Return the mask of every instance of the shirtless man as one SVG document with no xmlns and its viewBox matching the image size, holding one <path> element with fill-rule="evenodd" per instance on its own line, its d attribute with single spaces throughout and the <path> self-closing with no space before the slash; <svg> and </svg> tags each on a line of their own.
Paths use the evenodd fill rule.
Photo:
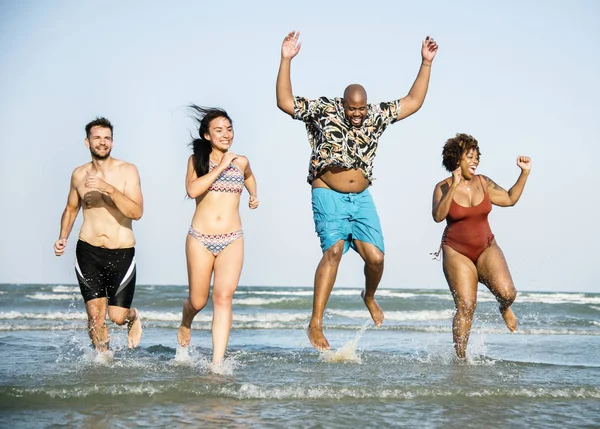
<svg viewBox="0 0 600 429">
<path fill-rule="evenodd" d="M 108 351 L 109 337 L 106 321 L 107 309 L 109 318 L 118 325 L 128 324 L 128 347 L 133 348 L 139 344 L 142 334 L 142 326 L 139 312 L 131 306 L 134 294 L 136 277 L 135 252 L 135 240 L 132 228 L 132 219 L 139 220 L 143 212 L 143 201 L 139 175 L 136 166 L 110 156 L 113 145 L 113 125 L 106 118 L 98 118 L 85 126 L 86 134 L 85 144 L 90 150 L 92 161 L 76 168 L 72 174 L 66 207 L 62 215 L 59 239 L 54 244 L 55 256 L 61 256 L 64 252 L 70 232 L 81 207 L 83 206 L 83 221 L 76 248 L 76 274 L 85 304 L 88 317 L 88 332 L 94 348 L 99 352 Z"/>
<path fill-rule="evenodd" d="M 360 254 L 365 263 L 365 289 L 362 293 L 363 300 L 376 326 L 382 325 L 384 315 L 374 296 L 383 273 L 384 257 L 384 245 L 381 227 L 376 209 L 368 188 L 371 184 L 373 163 L 379 138 L 388 125 L 412 115 L 422 106 L 427 92 L 432 62 L 438 49 L 436 42 L 428 36 L 422 43 L 421 52 L 422 62 L 416 79 L 407 96 L 391 102 L 367 105 L 367 93 L 361 85 L 353 84 L 345 89 L 343 98 L 321 98 L 314 100 L 293 96 L 290 74 L 291 61 L 300 50 L 299 33 L 292 30 L 285 38 L 282 45 L 281 58 L 276 87 L 277 103 L 278 107 L 293 118 L 305 122 L 312 151 L 309 167 L 308 183 L 312 185 L 312 205 L 316 232 L 320 239 L 323 256 L 316 270 L 312 316 L 307 331 L 309 339 L 314 347 L 320 350 L 330 349 L 329 344 L 323 333 L 322 324 L 324 310 L 334 284 L 342 255 L 351 247 Z"/>
</svg>

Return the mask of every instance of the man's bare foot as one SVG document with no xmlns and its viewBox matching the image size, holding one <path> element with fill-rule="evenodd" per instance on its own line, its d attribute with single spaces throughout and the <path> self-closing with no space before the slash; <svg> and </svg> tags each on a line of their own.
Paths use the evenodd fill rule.
<svg viewBox="0 0 600 429">
<path fill-rule="evenodd" d="M 138 346 L 141 340 L 142 334 L 142 325 L 140 313 L 137 309 L 134 309 L 136 316 L 134 320 L 128 323 L 128 348 L 134 348 Z"/>
<path fill-rule="evenodd" d="M 384 318 L 384 314 L 374 297 L 368 298 L 365 297 L 365 292 L 364 289 L 361 293 L 361 296 L 365 304 L 368 309 L 373 320 L 376 326 L 381 326 L 383 322 Z"/>
<path fill-rule="evenodd" d="M 189 346 L 191 339 L 191 328 L 186 327 L 182 325 L 181 324 L 178 330 L 177 339 L 180 346 L 185 347 Z"/>
<path fill-rule="evenodd" d="M 324 335 L 321 327 L 311 327 L 310 324 L 306 331 L 309 339 L 311 343 L 317 350 L 321 351 L 330 349 L 330 346 Z"/>
<path fill-rule="evenodd" d="M 507 327 L 511 332 L 515 332 L 517 329 L 517 319 L 510 306 L 503 311 L 501 309 L 501 314 L 505 322 Z"/>
</svg>

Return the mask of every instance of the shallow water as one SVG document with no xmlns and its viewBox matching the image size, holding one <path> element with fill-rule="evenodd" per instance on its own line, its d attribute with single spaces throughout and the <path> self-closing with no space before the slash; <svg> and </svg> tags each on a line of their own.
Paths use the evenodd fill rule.
<svg viewBox="0 0 600 429">
<path fill-rule="evenodd" d="M 234 300 L 234 324 L 225 363 L 216 368 L 211 365 L 210 321 L 213 310 L 209 307 L 195 319 L 190 350 L 179 350 L 176 338 L 185 286 L 138 286 L 134 305 L 140 309 L 144 322 L 144 334 L 140 349 L 127 350 L 126 330 L 111 325 L 111 352 L 99 357 L 91 348 L 85 330 L 85 311 L 77 288 L 69 285 L 0 285 L 0 427 L 162 427 L 423 427 L 427 428 L 534 427 L 600 427 L 600 294 L 521 293 L 513 308 L 519 319 L 519 331 L 511 335 L 503 324 L 492 296 L 481 290 L 466 361 L 454 358 L 451 335 L 452 301 L 448 291 L 392 289 L 378 291 L 378 300 L 387 315 L 383 327 L 374 327 L 356 289 L 335 289 L 325 317 L 326 335 L 334 350 L 320 354 L 309 345 L 304 331 L 310 315 L 312 292 L 306 288 L 239 288 Z"/>
</svg>

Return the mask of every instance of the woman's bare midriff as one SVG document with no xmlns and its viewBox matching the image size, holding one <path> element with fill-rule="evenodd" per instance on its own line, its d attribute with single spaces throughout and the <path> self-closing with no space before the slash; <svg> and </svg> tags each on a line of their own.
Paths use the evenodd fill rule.
<svg viewBox="0 0 600 429">
<path fill-rule="evenodd" d="M 347 193 L 359 193 L 365 190 L 369 185 L 369 181 L 364 176 L 361 170 L 357 169 L 345 169 L 337 167 L 329 167 L 318 177 L 312 181 L 312 188 L 326 188 L 334 190 L 338 192 Z"/>
<path fill-rule="evenodd" d="M 191 224 L 193 228 L 204 234 L 216 234 L 227 233 L 241 229 L 242 225 L 239 210 L 239 206 L 240 198 L 239 194 L 223 192 L 210 192 L 203 197 L 196 199 L 196 209 Z"/>
</svg>

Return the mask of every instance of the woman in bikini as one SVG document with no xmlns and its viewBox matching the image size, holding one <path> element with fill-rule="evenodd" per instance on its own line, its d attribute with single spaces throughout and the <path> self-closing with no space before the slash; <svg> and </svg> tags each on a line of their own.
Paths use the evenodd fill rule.
<svg viewBox="0 0 600 429">
<path fill-rule="evenodd" d="M 471 135 L 459 134 L 445 143 L 442 154 L 443 159 L 442 164 L 452 175 L 437 184 L 434 188 L 432 214 L 435 221 L 440 222 L 446 219 L 447 225 L 442 238 L 441 249 L 443 257 L 443 271 L 453 297 L 456 309 L 453 322 L 453 337 L 456 353 L 459 358 L 464 358 L 477 301 L 477 290 L 478 282 L 483 283 L 494 295 L 499 303 L 499 310 L 509 330 L 513 333 L 517 327 L 517 320 L 510 307 L 517 295 L 505 258 L 492 233 L 487 218 L 493 205 L 504 207 L 515 205 L 519 200 L 530 172 L 531 162 L 529 157 L 521 156 L 517 157 L 517 164 L 521 171 L 519 178 L 508 192 L 487 177 L 475 174 L 481 154 L 477 142 Z"/>
<path fill-rule="evenodd" d="M 188 161 L 186 179 L 186 190 L 189 197 L 195 199 L 196 208 L 186 240 L 186 252 L 189 286 L 189 295 L 183 304 L 182 319 L 178 332 L 178 343 L 183 347 L 188 347 L 191 337 L 191 324 L 196 314 L 204 308 L 208 300 L 211 278 L 214 274 L 212 295 L 213 309 L 212 331 L 213 364 L 217 364 L 223 359 L 228 341 L 232 322 L 232 300 L 241 274 L 243 259 L 243 234 L 239 210 L 240 197 L 245 186 L 249 193 L 249 207 L 254 210 L 258 205 L 256 181 L 246 157 L 237 155 L 230 151 L 234 135 L 231 119 L 223 109 L 203 108 L 192 104 L 199 126 L 199 138 L 192 141 L 193 152 Z"/>
</svg>

